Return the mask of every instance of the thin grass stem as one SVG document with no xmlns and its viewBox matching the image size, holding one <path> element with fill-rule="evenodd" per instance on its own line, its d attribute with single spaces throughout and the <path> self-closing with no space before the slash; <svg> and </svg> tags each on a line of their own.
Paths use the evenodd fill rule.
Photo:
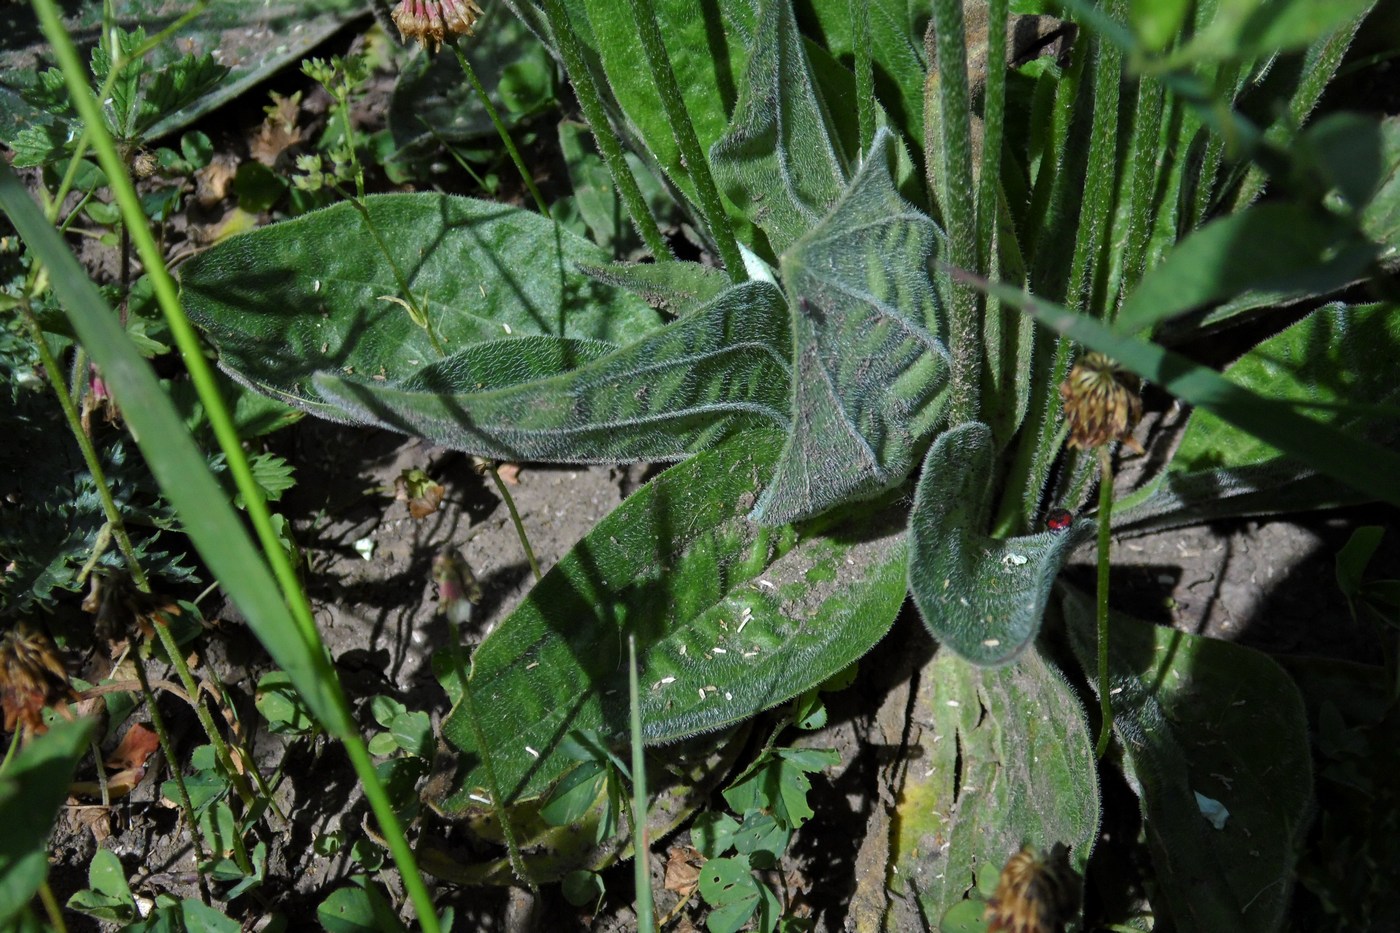
<svg viewBox="0 0 1400 933">
<path fill-rule="evenodd" d="M 606 115 L 598 89 L 584 59 L 582 48 L 570 25 L 563 0 L 544 0 L 543 6 L 549 25 L 564 61 L 564 66 L 579 103 L 634 226 L 657 261 L 675 259 L 649 210 L 623 153 L 621 144 Z"/>
<path fill-rule="evenodd" d="M 346 700 L 312 616 L 310 604 L 288 556 L 283 549 L 266 504 L 194 328 L 181 308 L 176 288 L 159 249 L 147 225 L 135 189 L 90 89 L 79 55 L 61 21 L 55 0 L 33 0 L 39 23 L 62 70 L 73 104 L 92 132 L 93 146 L 153 287 L 154 292 L 223 452 L 229 469 L 308 656 L 313 659 L 326 702 L 335 715 L 334 727 L 348 754 L 379 824 L 425 933 L 439 933 L 440 928 L 432 900 L 399 821 L 351 715 Z"/>
<path fill-rule="evenodd" d="M 1113 726 L 1109 669 L 1109 583 L 1111 536 L 1111 516 L 1113 497 L 1113 466 L 1110 445 L 1103 445 L 1097 449 L 1100 468 L 1100 490 L 1098 515 L 1096 619 L 1097 625 L 1097 671 L 1101 718 L 1101 726 L 1095 750 L 1096 758 L 1102 759 L 1110 743 Z"/>
<path fill-rule="evenodd" d="M 636 890 L 636 908 L 639 931 L 652 931 L 656 929 L 649 868 L 648 798 L 642 737 L 635 635 L 628 634 L 629 658 L 629 698 L 630 720 L 629 724 L 633 795 L 632 807 L 634 863 L 634 875 Z"/>
<path fill-rule="evenodd" d="M 537 584 L 542 578 L 542 573 L 513 498 L 504 481 L 500 476 L 494 463 L 488 463 L 486 469 L 492 480 L 507 509 Z"/>
<path fill-rule="evenodd" d="M 491 796 L 491 805 L 496 811 L 506 845 L 509 863 L 517 878 L 525 882 L 532 893 L 538 894 L 538 888 L 527 869 L 507 807 L 484 730 L 481 725 L 470 686 L 467 668 L 462 656 L 462 637 L 459 624 L 452 613 L 445 613 L 452 637 L 451 658 L 461 689 L 461 704 L 472 732 L 473 739 L 481 756 Z"/>
<path fill-rule="evenodd" d="M 210 743 L 221 766 L 227 773 L 232 784 L 246 806 L 251 806 L 256 798 L 253 789 L 236 766 L 228 747 L 207 708 L 201 700 L 199 689 L 179 648 L 165 623 L 160 618 L 152 618 L 152 624 L 158 638 L 176 672 L 182 686 L 190 699 L 190 703 Z"/>
<path fill-rule="evenodd" d="M 83 429 L 80 415 L 64 382 L 62 371 L 49 348 L 40 325 L 27 301 L 22 301 L 18 307 L 38 351 L 41 364 L 62 409 L 70 430 L 82 454 L 86 466 L 93 479 L 112 536 L 122 554 L 133 582 L 142 592 L 150 592 L 150 584 L 140 563 L 125 527 L 123 518 L 116 505 L 100 461 L 89 437 Z"/>
<path fill-rule="evenodd" d="M 202 904 L 209 905 L 210 897 L 202 866 L 206 863 L 206 856 L 201 841 L 199 825 L 178 759 L 174 753 L 173 744 L 158 705 L 156 695 L 152 689 L 143 661 L 138 657 L 133 665 L 161 748 L 176 786 L 180 810 L 190 829 L 192 845 L 196 860 L 198 885 Z M 191 704 L 197 703 L 197 698 L 191 697 Z"/>
<path fill-rule="evenodd" d="M 461 46 L 462 41 L 461 37 L 452 47 L 461 68 L 476 92 L 499 137 L 515 165 L 524 184 L 532 196 L 541 215 L 547 217 L 551 217 L 548 205 L 534 181 L 532 175 L 493 103 Z"/>
<path fill-rule="evenodd" d="M 686 169 L 695 186 L 698 201 L 697 208 L 732 282 L 739 283 L 747 280 L 747 274 L 730 221 L 710 171 L 707 156 L 701 147 L 664 43 L 656 16 L 654 0 L 629 0 L 641 40 L 641 46 Z"/>
<path fill-rule="evenodd" d="M 59 905 L 46 878 L 40 882 L 38 893 L 54 933 L 67 933 L 67 928 Z"/>
</svg>

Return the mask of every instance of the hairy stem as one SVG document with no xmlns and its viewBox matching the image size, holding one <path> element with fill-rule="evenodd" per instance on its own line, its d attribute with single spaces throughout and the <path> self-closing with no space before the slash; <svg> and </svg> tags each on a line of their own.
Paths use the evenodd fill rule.
<svg viewBox="0 0 1400 933">
<path fill-rule="evenodd" d="M 598 89 L 585 62 L 581 46 L 568 20 L 568 15 L 562 0 L 544 0 L 543 7 L 583 113 L 594 135 L 601 153 L 633 222 L 641 237 L 658 262 L 674 258 L 646 204 L 635 179 L 625 159 L 620 141 L 607 118 Z"/>
<path fill-rule="evenodd" d="M 710 171 L 707 157 L 701 147 L 670 61 L 656 17 L 654 0 L 629 0 L 639 32 L 643 51 L 686 169 L 695 185 L 701 219 L 708 229 L 723 263 L 733 282 L 740 283 L 748 278 L 733 230 Z"/>
</svg>

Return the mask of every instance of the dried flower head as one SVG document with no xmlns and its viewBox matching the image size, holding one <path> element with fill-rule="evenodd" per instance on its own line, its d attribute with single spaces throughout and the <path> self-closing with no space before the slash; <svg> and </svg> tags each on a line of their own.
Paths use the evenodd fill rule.
<svg viewBox="0 0 1400 933">
<path fill-rule="evenodd" d="M 1010 858 L 1002 870 L 995 893 L 988 903 L 984 918 L 989 921 L 987 933 L 1051 933 L 1061 929 L 1063 922 L 1076 904 L 1075 876 L 1068 866 L 1067 849 L 1058 843 L 1047 857 L 1028 844 Z"/>
<path fill-rule="evenodd" d="M 1123 369 L 1114 361 L 1101 353 L 1089 352 L 1077 361 L 1059 390 L 1070 431 L 1069 445 L 1083 449 L 1098 447 L 1120 440 L 1130 449 L 1141 454 L 1143 448 L 1131 434 L 1141 418 L 1140 382 L 1136 376 Z"/>
<path fill-rule="evenodd" d="M 47 731 L 42 719 L 42 709 L 65 700 L 76 699 L 77 695 L 70 685 L 67 673 L 51 641 L 45 635 L 22 624 L 0 636 L 0 705 L 3 709 L 4 729 L 13 733 L 20 724 L 28 731 L 39 733 Z"/>
<path fill-rule="evenodd" d="M 440 48 L 445 37 L 450 34 L 472 35 L 475 22 L 482 12 L 475 0 L 401 0 L 390 15 L 404 40 L 414 39 L 426 49 L 430 43 L 435 51 Z"/>
</svg>

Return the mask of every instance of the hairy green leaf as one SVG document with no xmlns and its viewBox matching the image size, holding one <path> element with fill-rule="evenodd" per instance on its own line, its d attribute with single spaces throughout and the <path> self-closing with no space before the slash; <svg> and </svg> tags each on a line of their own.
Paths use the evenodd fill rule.
<svg viewBox="0 0 1400 933">
<path fill-rule="evenodd" d="M 1158 891 L 1153 903 L 1180 931 L 1273 931 L 1279 929 L 1288 908 L 1295 855 L 1307 828 L 1313 791 L 1306 718 L 1298 691 L 1284 671 L 1265 654 L 1240 646 L 1112 615 L 1109 648 L 1115 732 L 1131 767 L 1130 781 L 1141 798 Z M 1096 628 L 1092 599 L 1066 589 L 1063 606 L 1074 650 L 1092 680 L 1096 662 Z M 1221 803 L 1229 815 L 1222 828 L 1215 828 L 1201 811 L 1200 795 Z"/>
<path fill-rule="evenodd" d="M 659 317 L 639 299 L 576 272 L 577 263 L 601 264 L 607 257 L 599 249 L 539 216 L 507 205 L 434 194 L 373 196 L 365 200 L 373 234 L 352 204 L 345 203 L 231 239 L 191 260 L 180 270 L 185 307 L 220 352 L 222 366 L 244 382 L 325 417 L 336 417 L 314 389 L 313 374 L 327 370 L 395 385 L 449 355 L 482 343 L 541 335 L 598 343 L 597 351 L 637 339 L 660 325 Z M 555 341 L 560 351 L 596 356 L 584 344 Z M 415 321 L 404 302 L 417 305 L 426 317 L 426 327 Z M 402 272 L 411 295 L 402 294 L 395 271 Z"/>
<path fill-rule="evenodd" d="M 354 420 L 423 436 L 443 445 L 498 459 L 607 462 L 640 459 L 670 459 L 699 451 L 743 427 L 785 426 L 784 395 L 788 382 L 785 309 L 776 287 L 762 282 L 750 282 L 730 288 L 704 307 L 630 345 L 606 354 L 567 360 L 566 347 L 551 338 L 519 339 L 481 344 L 419 372 L 398 385 L 384 385 L 369 379 L 323 373 L 314 377 L 314 388 L 327 403 Z"/>
<path fill-rule="evenodd" d="M 755 26 L 754 5 L 746 0 L 722 0 L 698 5 L 691 0 L 657 0 L 656 13 L 669 58 L 699 142 L 705 151 L 723 135 L 736 101 L 736 75 L 744 73 Z M 638 66 L 640 36 L 629 3 L 612 0 L 583 0 L 610 90 L 645 148 L 690 201 L 696 202 L 696 193 L 649 69 Z"/>
<path fill-rule="evenodd" d="M 903 0 L 877 0 L 867 3 L 870 50 L 875 72 L 874 83 L 880 102 L 898 129 L 909 140 L 918 141 L 923 139 L 923 95 L 927 66 L 924 55 L 920 8 Z M 854 55 L 855 30 L 852 20 L 852 4 L 840 2 L 812 4 L 812 9 L 823 34 L 822 46 L 841 61 L 848 62 Z"/>
<path fill-rule="evenodd" d="M 821 220 L 842 193 L 847 176 L 846 162 L 819 91 L 788 0 L 765 0 L 761 2 L 752 49 L 732 122 L 726 134 L 711 146 L 710 156 L 717 183 L 748 219 L 764 231 L 775 254 L 780 253 Z"/>
<path fill-rule="evenodd" d="M 1067 530 L 999 540 L 982 533 L 989 512 L 996 457 L 989 427 L 971 421 L 940 435 L 926 458 L 910 521 L 909 587 L 927 628 L 943 645 L 977 665 L 999 665 L 1015 659 L 1037 635 L 1054 580 L 1073 548 L 1092 534 L 1093 522 L 1079 521 Z"/>
<path fill-rule="evenodd" d="M 948 374 L 947 352 L 937 336 L 941 308 L 926 271 L 939 232 L 930 219 L 901 198 L 890 175 L 896 142 L 882 129 L 858 175 L 828 216 L 781 257 L 782 278 L 793 305 L 795 368 L 792 383 L 792 430 L 773 478 L 754 512 L 756 520 L 775 524 L 811 515 L 850 499 L 870 496 L 901 483 L 914 468 L 920 445 L 941 417 Z"/>
<path fill-rule="evenodd" d="M 970 892 L 979 867 L 997 870 L 1027 842 L 1046 852 L 1059 843 L 1069 849 L 1071 865 L 1082 872 L 1096 840 L 1100 809 L 1091 740 L 1082 707 L 1065 678 L 1034 651 L 1026 652 L 1019 664 L 995 669 L 977 668 L 949 652 L 940 651 L 921 675 L 912 716 L 922 727 L 915 732 L 921 754 L 903 782 L 890 861 L 897 871 L 895 879 L 918 879 L 906 889 L 920 898 L 926 916 L 938 918 Z"/>
<path fill-rule="evenodd" d="M 643 738 L 649 743 L 663 742 L 736 723 L 820 683 L 865 653 L 887 631 L 903 601 L 903 535 L 899 515 L 868 510 L 811 538 L 794 529 L 757 527 L 745 517 L 779 446 L 774 435 L 747 435 L 713 448 L 661 474 L 596 526 L 483 642 L 473 656 L 469 685 L 506 803 L 538 795 L 573 762 L 556 748 L 571 730 L 598 729 L 610 741 L 627 741 L 626 637 L 637 636 Z M 460 702 L 442 726 L 446 739 L 467 753 L 460 791 L 443 804 L 448 811 L 472 807 L 488 783 L 466 709 Z"/>
</svg>

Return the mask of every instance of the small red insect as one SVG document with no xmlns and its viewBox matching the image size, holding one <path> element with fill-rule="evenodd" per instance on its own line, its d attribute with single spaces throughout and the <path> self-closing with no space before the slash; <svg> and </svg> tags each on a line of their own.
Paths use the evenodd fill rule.
<svg viewBox="0 0 1400 933">
<path fill-rule="evenodd" d="M 1070 511 L 1059 507 L 1050 511 L 1047 515 L 1045 521 L 1046 528 L 1053 532 L 1060 533 L 1069 529 L 1074 519 L 1074 514 Z"/>
</svg>

